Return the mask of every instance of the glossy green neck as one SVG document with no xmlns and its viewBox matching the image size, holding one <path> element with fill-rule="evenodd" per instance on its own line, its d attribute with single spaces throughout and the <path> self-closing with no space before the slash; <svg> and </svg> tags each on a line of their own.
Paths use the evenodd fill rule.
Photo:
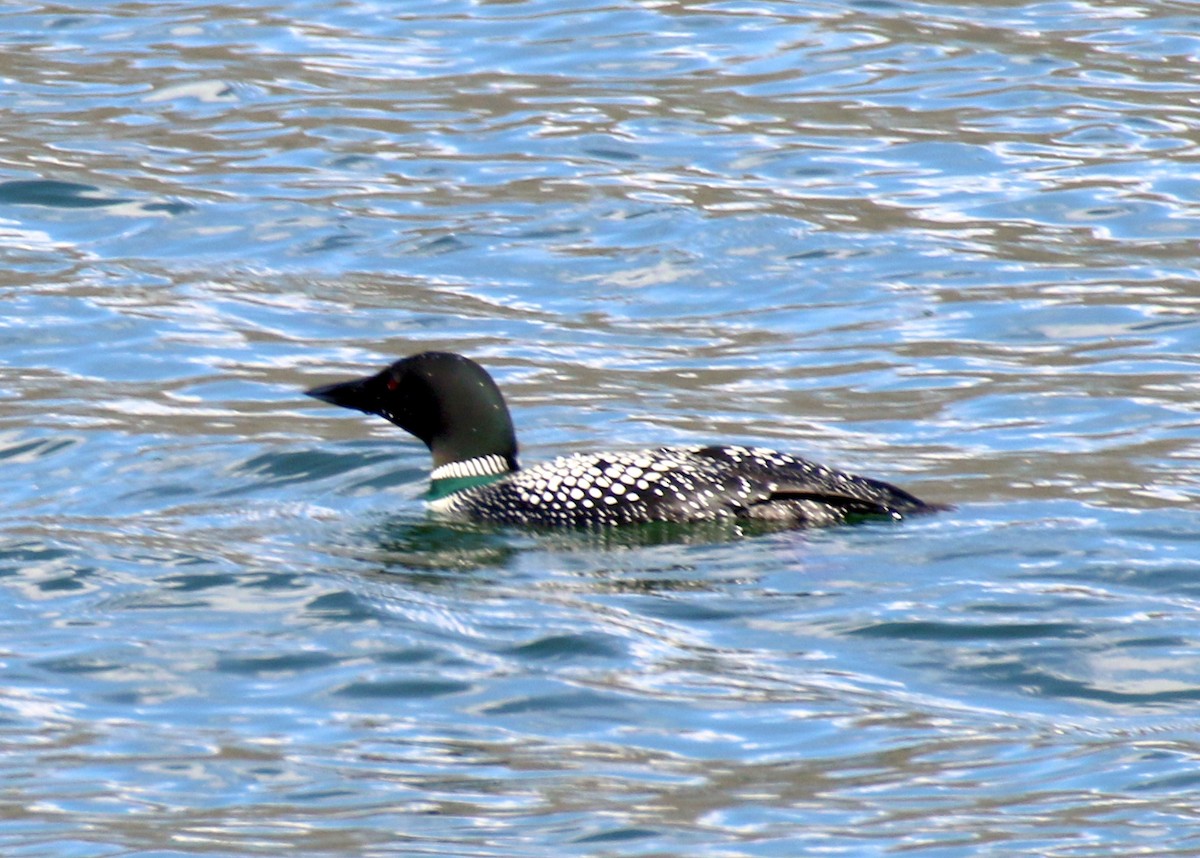
<svg viewBox="0 0 1200 858">
<path fill-rule="evenodd" d="M 505 475 L 488 475 L 444 478 L 431 481 L 429 489 L 425 497 L 430 501 L 436 501 L 458 492 L 488 485 L 501 479 Z"/>
</svg>

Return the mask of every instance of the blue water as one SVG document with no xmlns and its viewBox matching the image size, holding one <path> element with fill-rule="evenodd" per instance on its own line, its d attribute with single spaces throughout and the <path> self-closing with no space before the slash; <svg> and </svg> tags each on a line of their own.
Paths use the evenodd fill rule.
<svg viewBox="0 0 1200 858">
<path fill-rule="evenodd" d="M 361 855 L 563 856 L 1036 855 L 1061 857 L 1200 854 L 1200 281 L 1195 79 L 1200 20 L 1193 3 L 1002 3 L 285 2 L 10 4 L 0 10 L 4 70 L 0 140 L 0 450 L 0 853 L 7 856 Z M 594 447 L 721 441 L 759 442 L 895 482 L 955 511 L 911 521 L 723 540 L 712 534 L 552 536 L 436 523 L 421 511 L 429 455 L 392 426 L 303 398 L 301 391 L 427 348 L 460 350 L 490 367 L 509 397 L 527 462 Z"/>
</svg>

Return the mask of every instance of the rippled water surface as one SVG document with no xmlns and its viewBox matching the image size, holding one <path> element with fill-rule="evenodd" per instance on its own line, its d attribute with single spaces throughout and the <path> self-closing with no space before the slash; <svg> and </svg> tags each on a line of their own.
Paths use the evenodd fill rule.
<svg viewBox="0 0 1200 858">
<path fill-rule="evenodd" d="M 1183 2 L 510 2 L 179 3 L 6 4 L 0 12 L 0 474 L 0 850 L 5 856 L 360 855 L 564 856 L 1189 855 L 1200 853 L 1200 381 L 1199 8 Z M 439 525 L 421 511 L 429 455 L 392 426 L 306 399 L 299 392 L 426 348 L 462 350 L 491 368 L 509 396 L 527 461 L 594 447 L 723 440 L 762 443 L 893 481 L 956 511 L 918 520 L 720 541 L 708 534 L 561 536 Z"/>
</svg>

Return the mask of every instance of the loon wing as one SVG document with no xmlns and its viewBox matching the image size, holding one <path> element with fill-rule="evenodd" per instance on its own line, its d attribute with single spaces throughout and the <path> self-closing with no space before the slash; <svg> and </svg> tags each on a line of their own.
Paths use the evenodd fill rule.
<svg viewBox="0 0 1200 858">
<path fill-rule="evenodd" d="M 836 471 L 795 456 L 768 451 L 748 451 L 738 448 L 716 446 L 697 450 L 697 455 L 732 464 L 737 475 L 748 483 L 741 491 L 728 493 L 726 499 L 739 513 L 757 518 L 785 518 L 826 521 L 841 520 L 849 516 L 881 516 L 898 517 L 905 514 L 937 509 L 903 490 L 883 481 Z"/>
<path fill-rule="evenodd" d="M 813 503 L 828 506 L 840 511 L 842 515 L 871 515 L 892 516 L 928 510 L 928 506 L 910 494 L 885 482 L 856 477 L 850 486 L 841 486 L 794 484 L 784 484 L 772 487 L 753 505 Z"/>
</svg>

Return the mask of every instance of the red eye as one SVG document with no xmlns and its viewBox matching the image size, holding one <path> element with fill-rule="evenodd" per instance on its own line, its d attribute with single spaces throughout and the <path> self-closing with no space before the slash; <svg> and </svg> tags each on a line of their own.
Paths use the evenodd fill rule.
<svg viewBox="0 0 1200 858">
<path fill-rule="evenodd" d="M 389 391 L 394 391 L 400 385 L 395 377 L 389 377 L 387 381 L 386 386 Z"/>
</svg>

